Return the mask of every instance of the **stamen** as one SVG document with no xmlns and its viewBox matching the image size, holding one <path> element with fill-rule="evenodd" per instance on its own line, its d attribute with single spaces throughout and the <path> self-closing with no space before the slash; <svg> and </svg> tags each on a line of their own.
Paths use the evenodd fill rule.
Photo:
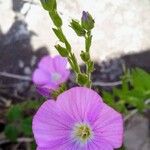
<svg viewBox="0 0 150 150">
<path fill-rule="evenodd" d="M 75 125 L 73 132 L 73 134 L 74 138 L 80 140 L 82 143 L 88 141 L 91 137 L 92 139 L 92 134 L 93 136 L 92 131 L 89 125 L 82 123 L 83 124 L 79 124 Z"/>
</svg>

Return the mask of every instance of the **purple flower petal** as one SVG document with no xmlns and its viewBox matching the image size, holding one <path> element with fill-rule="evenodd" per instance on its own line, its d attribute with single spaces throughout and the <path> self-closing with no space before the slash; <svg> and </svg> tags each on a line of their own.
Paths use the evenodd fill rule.
<svg viewBox="0 0 150 150">
<path fill-rule="evenodd" d="M 55 70 L 53 64 L 53 58 L 52 58 L 49 56 L 44 56 L 40 61 L 38 65 L 39 68 L 45 71 L 51 73 L 49 72 L 54 72 Z"/>
<path fill-rule="evenodd" d="M 66 70 L 67 60 L 66 58 L 59 56 L 57 56 L 53 58 L 53 65 L 55 69 L 55 71 L 59 73 L 60 72 L 64 72 Z"/>
<path fill-rule="evenodd" d="M 83 11 L 82 14 L 82 20 L 85 21 L 88 19 L 88 12 Z"/>
<path fill-rule="evenodd" d="M 32 126 L 34 135 L 36 138 L 36 142 L 39 147 L 46 147 L 53 148 L 58 147 L 60 143 L 63 144 L 67 143 L 70 133 L 71 125 L 74 124 L 74 121 L 68 116 L 64 114 L 63 116 L 62 113 L 56 106 L 55 101 L 51 100 L 48 100 L 41 106 L 37 113 L 34 117 Z"/>
<path fill-rule="evenodd" d="M 66 70 L 63 74 L 62 76 L 64 81 L 66 81 L 68 78 L 70 74 L 70 71 L 68 70 Z"/>
<path fill-rule="evenodd" d="M 65 112 L 72 116 L 72 117 L 78 121 L 83 121 L 85 120 L 91 122 L 97 118 L 99 114 L 99 110 L 101 109 L 101 105 L 102 101 L 101 97 L 94 91 L 90 89 L 82 87 L 76 87 L 67 91 L 60 95 L 57 99 L 57 104 L 60 108 L 61 109 Z"/>
<path fill-rule="evenodd" d="M 59 86 L 59 85 L 67 80 L 69 76 L 70 72 L 66 67 L 67 63 L 67 59 L 64 58 L 60 56 L 55 56 L 57 57 L 51 58 L 50 56 L 46 56 L 42 58 L 38 65 L 38 69 L 37 69 L 34 71 L 32 79 L 35 84 L 38 88 L 38 92 L 43 95 L 45 96 L 50 95 L 50 91 L 56 90 Z"/>
<path fill-rule="evenodd" d="M 50 80 L 49 74 L 42 71 L 43 70 L 37 69 L 36 69 L 33 74 L 32 78 L 33 82 L 37 85 L 43 85 L 49 82 Z"/>
<path fill-rule="evenodd" d="M 39 147 L 35 150 L 49 150 L 49 148 L 45 148 Z"/>
<path fill-rule="evenodd" d="M 87 146 L 87 150 L 113 150 L 113 147 L 109 144 L 110 143 L 99 138 L 98 138 L 94 139 L 94 140 L 89 142 Z"/>
<path fill-rule="evenodd" d="M 117 148 L 121 147 L 123 138 L 123 124 L 122 126 L 123 121 L 122 116 L 120 114 L 110 107 L 108 105 L 104 104 L 102 109 L 99 115 L 99 119 L 95 122 L 94 127 L 93 127 L 96 134 L 97 139 L 101 138 L 109 142 L 113 147 L 113 148 Z"/>
<path fill-rule="evenodd" d="M 90 89 L 83 87 L 75 87 L 63 93 L 58 97 L 56 102 L 52 100 L 47 101 L 40 107 L 38 111 L 34 117 L 32 126 L 35 139 L 39 150 L 48 150 L 46 149 L 53 150 L 112 150 L 120 147 L 122 143 L 123 131 L 123 123 L 122 116 L 117 112 L 108 106 L 104 103 L 102 101 L 101 97 L 94 91 Z"/>
<path fill-rule="evenodd" d="M 47 88 L 40 86 L 38 87 L 37 88 L 38 93 L 46 97 L 49 97 L 50 95 L 51 89 L 49 88 Z"/>
</svg>

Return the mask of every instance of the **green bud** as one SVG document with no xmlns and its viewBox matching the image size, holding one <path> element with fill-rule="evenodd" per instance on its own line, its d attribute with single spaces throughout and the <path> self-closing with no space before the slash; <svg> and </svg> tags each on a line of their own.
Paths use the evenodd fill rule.
<svg viewBox="0 0 150 150">
<path fill-rule="evenodd" d="M 87 85 L 88 81 L 88 76 L 85 74 L 78 74 L 77 80 L 80 85 Z"/>
<path fill-rule="evenodd" d="M 63 47 L 58 44 L 59 45 L 55 45 L 55 47 L 59 53 L 62 57 L 67 57 L 68 56 L 68 52 L 66 48 Z"/>
<path fill-rule="evenodd" d="M 84 30 L 78 21 L 74 20 L 72 20 L 71 24 L 70 22 L 71 27 L 76 33 L 78 36 L 85 36 L 86 31 Z"/>
<path fill-rule="evenodd" d="M 88 63 L 88 72 L 93 72 L 94 70 L 94 62 L 90 61 Z"/>
<path fill-rule="evenodd" d="M 82 15 L 81 24 L 82 22 L 82 27 L 87 30 L 89 31 L 94 28 L 94 24 L 95 22 L 91 15 L 87 12 L 83 11 Z"/>
<path fill-rule="evenodd" d="M 81 52 L 80 56 L 83 61 L 86 62 L 90 59 L 90 56 L 88 52 L 81 51 Z"/>
<path fill-rule="evenodd" d="M 42 5 L 45 10 L 50 11 L 56 10 L 57 6 L 56 0 L 40 0 Z"/>
<path fill-rule="evenodd" d="M 52 20 L 56 27 L 58 27 L 58 28 L 62 26 L 62 20 L 56 10 L 52 11 L 50 11 L 49 14 Z"/>
</svg>

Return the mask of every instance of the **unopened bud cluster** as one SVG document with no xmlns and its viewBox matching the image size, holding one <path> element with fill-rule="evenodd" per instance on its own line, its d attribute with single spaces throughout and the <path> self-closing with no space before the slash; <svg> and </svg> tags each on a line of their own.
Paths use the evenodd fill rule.
<svg viewBox="0 0 150 150">
<path fill-rule="evenodd" d="M 69 43 L 61 28 L 63 24 L 62 20 L 58 13 L 57 8 L 57 1 L 55 0 L 40 0 L 42 4 L 43 8 L 49 12 L 49 15 L 55 26 L 55 28 L 53 28 L 53 30 L 55 34 L 61 43 L 62 44 L 59 44 L 55 45 L 55 47 L 58 52 L 62 57 L 66 57 L 67 58 L 69 62 L 71 67 L 75 73 L 76 75 L 76 82 L 81 85 L 91 87 L 91 73 L 93 72 L 94 68 L 94 64 L 91 60 L 90 55 L 90 50 L 92 39 L 91 31 L 94 27 L 94 20 L 91 15 L 87 12 L 83 11 L 82 16 L 80 21 L 78 20 L 72 19 L 70 23 L 70 27 L 74 30 L 77 35 L 77 36 L 86 38 L 85 39 L 85 47 L 83 51 L 82 49 L 80 56 L 86 66 L 86 72 L 81 72 L 79 65 L 75 56 L 73 52 L 72 51 L 71 45 Z"/>
</svg>

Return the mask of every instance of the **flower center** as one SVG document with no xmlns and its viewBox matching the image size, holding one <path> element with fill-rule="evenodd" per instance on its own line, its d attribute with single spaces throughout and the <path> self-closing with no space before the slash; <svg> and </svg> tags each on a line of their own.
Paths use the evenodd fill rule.
<svg viewBox="0 0 150 150">
<path fill-rule="evenodd" d="M 78 139 L 82 142 L 86 142 L 88 140 L 92 137 L 92 131 L 90 127 L 91 126 L 89 126 L 86 124 L 77 124 L 74 129 L 74 133 L 73 131 L 74 135 L 74 136 L 77 140 Z"/>
<path fill-rule="evenodd" d="M 59 73 L 55 72 L 51 74 L 51 77 L 52 81 L 56 82 L 56 81 L 60 80 L 61 76 Z"/>
</svg>

